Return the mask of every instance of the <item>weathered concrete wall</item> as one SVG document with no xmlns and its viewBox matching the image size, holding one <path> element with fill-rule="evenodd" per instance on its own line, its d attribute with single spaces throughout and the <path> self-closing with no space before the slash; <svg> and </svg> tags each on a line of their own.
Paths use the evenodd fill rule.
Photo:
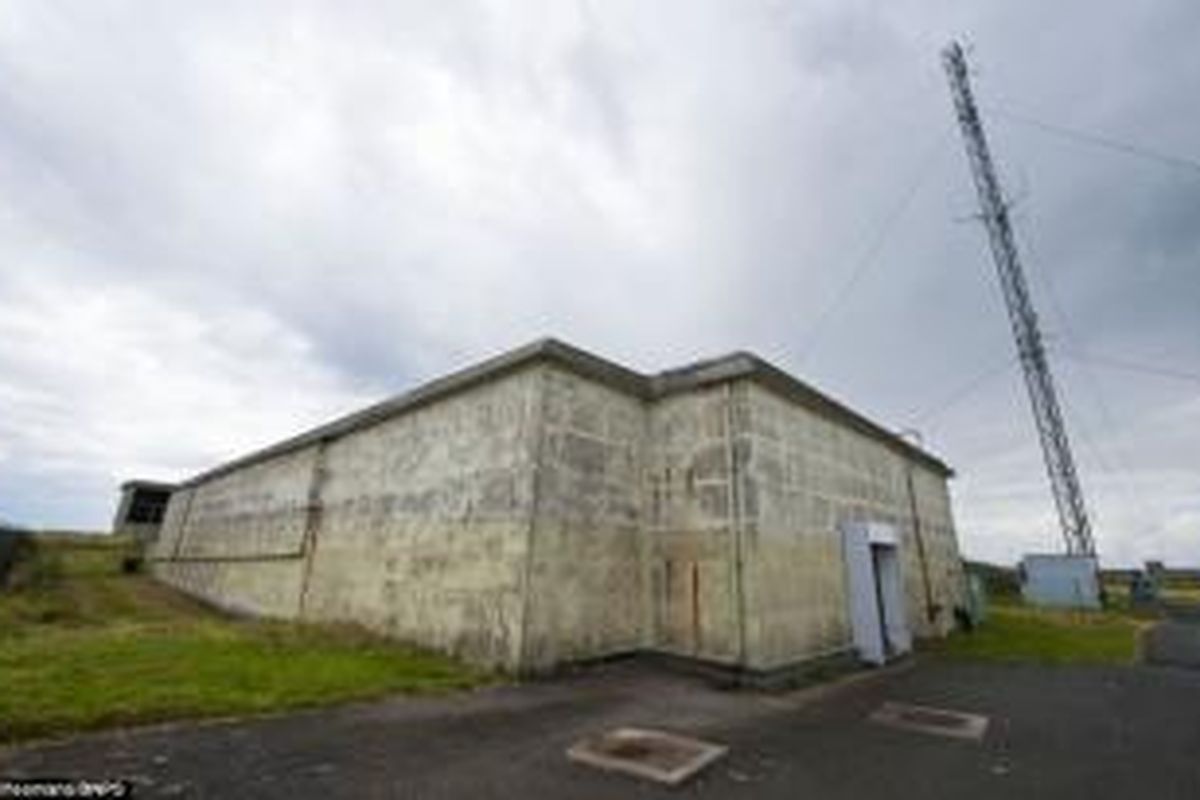
<svg viewBox="0 0 1200 800">
<path fill-rule="evenodd" d="M 154 556 L 156 575 L 185 590 L 223 606 L 264 615 L 353 622 L 482 663 L 512 668 L 518 667 L 526 545 L 530 534 L 535 418 L 541 383 L 537 369 L 524 370 L 322 444 L 235 470 L 178 492 L 172 499 Z"/>
<path fill-rule="evenodd" d="M 161 530 L 161 525 L 156 523 L 141 523 L 125 522 L 118 526 L 114 526 L 112 530 L 113 535 L 127 537 L 143 546 L 147 546 L 156 540 Z"/>
<path fill-rule="evenodd" d="M 526 555 L 531 523 L 533 466 L 541 382 L 539 369 L 530 369 L 452 396 L 333 441 L 325 450 L 321 516 L 303 613 L 306 618 L 355 621 L 394 636 L 453 653 L 473 661 L 515 669 L 519 666 Z"/>
<path fill-rule="evenodd" d="M 962 580 L 945 479 L 922 461 L 743 376 L 700 384 L 659 396 L 630 372 L 577 372 L 553 361 L 530 361 L 374 422 L 310 436 L 301 447 L 217 473 L 174 493 L 152 559 L 161 578 L 219 605 L 263 615 L 349 621 L 485 664 L 533 672 L 567 661 L 643 648 L 766 670 L 846 649 L 850 642 L 839 523 L 852 518 L 891 522 L 898 527 L 910 622 L 918 635 L 940 632 L 951 623 L 950 609 L 961 600 Z M 918 557 L 909 490 L 910 474 L 924 543 L 924 561 Z M 941 614 L 931 623 L 926 616 L 925 575 Z"/>
<path fill-rule="evenodd" d="M 717 386 L 666 398 L 655 403 L 649 413 L 649 451 L 646 492 L 646 529 L 653 647 L 671 653 L 731 664 L 739 659 L 739 605 L 736 556 L 736 498 L 731 480 L 733 451 L 730 433 L 731 404 L 745 400 L 743 390 Z"/>
<path fill-rule="evenodd" d="M 298 607 L 309 490 L 314 478 L 316 448 L 304 449 L 270 461 L 249 466 L 174 493 L 165 516 L 161 535 L 149 553 L 158 575 L 166 581 L 219 606 L 240 612 L 280 617 L 294 616 Z"/>
<path fill-rule="evenodd" d="M 528 669 L 543 669 L 562 661 L 632 651 L 647 644 L 642 492 L 646 434 L 645 406 L 639 398 L 549 365 L 543 371 L 542 432 L 535 489 L 535 520 L 530 559 L 530 593 L 527 606 L 525 664 Z"/>
<path fill-rule="evenodd" d="M 839 524 L 849 519 L 891 522 L 900 533 L 900 550 L 910 624 L 916 636 L 942 633 L 952 621 L 950 609 L 961 600 L 962 578 L 944 479 L 875 440 L 814 413 L 754 384 L 749 390 L 743 445 L 747 455 L 743 504 L 749 665 L 765 669 L 850 648 L 851 639 Z M 906 471 L 911 469 L 932 594 L 943 610 L 934 624 L 927 618 L 923 575 L 914 530 Z"/>
<path fill-rule="evenodd" d="M 302 573 L 300 558 L 284 559 L 224 561 L 217 560 L 157 562 L 153 566 L 154 574 L 169 584 L 214 605 L 239 614 L 285 619 L 294 617 Z"/>
<path fill-rule="evenodd" d="M 953 629 L 955 623 L 953 611 L 956 606 L 964 606 L 967 601 L 967 584 L 953 518 L 952 506 L 948 482 L 945 478 L 927 469 L 914 467 L 911 474 L 924 552 L 925 567 L 929 577 L 930 591 L 937 616 L 933 622 L 923 628 L 917 626 L 916 631 L 922 635 L 944 635 Z M 915 571 L 907 586 L 910 598 L 919 595 L 924 604 L 924 588 Z M 910 534 L 913 529 L 913 519 L 911 511 L 906 521 Z"/>
</svg>

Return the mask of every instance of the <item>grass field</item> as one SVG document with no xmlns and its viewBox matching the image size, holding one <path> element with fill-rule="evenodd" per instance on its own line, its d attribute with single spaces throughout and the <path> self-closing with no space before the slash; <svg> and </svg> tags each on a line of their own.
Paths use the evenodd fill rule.
<svg viewBox="0 0 1200 800">
<path fill-rule="evenodd" d="M 1185 579 L 1167 579 L 1158 588 L 1158 601 L 1169 604 L 1200 605 L 1200 585 L 1193 580 Z M 1128 582 L 1122 581 L 1106 581 L 1104 585 L 1105 591 L 1112 606 L 1118 608 L 1130 608 L 1130 591 Z"/>
<path fill-rule="evenodd" d="M 992 604 L 987 621 L 975 631 L 957 633 L 946 639 L 929 645 L 930 651 L 954 659 L 1053 664 L 1084 663 L 1128 664 L 1137 657 L 1137 636 L 1146 621 L 1121 611 L 1086 612 L 1078 611 L 1054 611 L 1027 607 L 1014 600 Z"/>
<path fill-rule="evenodd" d="M 1194 583 L 1181 581 L 1177 582 L 1168 581 L 1159 589 L 1159 596 L 1162 601 L 1170 603 L 1191 604 L 1200 605 L 1200 587 Z"/>
<path fill-rule="evenodd" d="M 61 538 L 41 543 L 37 581 L 0 597 L 0 743 L 53 734 L 118 725 L 187 718 L 251 714 L 369 697 L 396 692 L 437 692 L 470 687 L 490 678 L 446 658 L 399 645 L 354 628 L 230 620 L 141 575 L 120 575 L 120 560 L 129 550 L 120 543 Z"/>
</svg>

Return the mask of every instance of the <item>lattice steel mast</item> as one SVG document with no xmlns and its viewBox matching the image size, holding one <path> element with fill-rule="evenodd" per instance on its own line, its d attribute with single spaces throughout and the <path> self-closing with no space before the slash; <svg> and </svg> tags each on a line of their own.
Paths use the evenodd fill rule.
<svg viewBox="0 0 1200 800">
<path fill-rule="evenodd" d="M 980 118 L 973 97 L 963 50 L 958 43 L 951 43 L 942 53 L 943 64 L 949 79 L 954 104 L 991 246 L 1039 435 L 1047 470 L 1068 554 L 1095 555 L 1095 549 L 1089 520 L 1057 398 L 1042 339 L 1017 251 L 1006 204 L 999 185 Z"/>
</svg>

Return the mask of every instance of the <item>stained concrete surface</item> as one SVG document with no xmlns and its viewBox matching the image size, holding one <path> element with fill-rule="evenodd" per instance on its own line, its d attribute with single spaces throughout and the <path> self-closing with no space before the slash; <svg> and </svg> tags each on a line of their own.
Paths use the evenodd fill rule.
<svg viewBox="0 0 1200 800">
<path fill-rule="evenodd" d="M 648 377 L 557 342 L 543 342 L 437 381 L 191 479 L 172 493 L 159 537 L 147 553 L 153 575 L 177 588 L 239 614 L 359 624 L 376 632 L 516 674 L 550 672 L 556 665 L 638 651 L 654 650 L 768 673 L 846 650 L 852 643 L 840 530 L 844 521 L 869 520 L 896 527 L 909 627 L 918 638 L 947 633 L 965 586 L 947 485 L 951 472 L 944 463 L 753 356 L 741 353 Z"/>
<path fill-rule="evenodd" d="M 1200 672 L 1156 667 L 1034 667 L 924 662 L 830 690 L 772 695 L 718 690 L 696 679 L 654 671 L 634 663 L 613 664 L 552 682 L 495 688 L 446 698 L 402 699 L 242 722 L 181 726 L 89 736 L 0 754 L 0 772 L 7 775 L 120 776 L 136 779 L 142 797 L 261 797 L 598 798 L 627 797 L 902 798 L 1192 798 L 1200 796 Z M 729 745 L 729 756 L 691 782 L 673 790 L 568 762 L 564 749 L 582 737 L 622 725 L 654 727 Z M 988 715 L 992 722 L 982 742 L 954 740 L 874 726 L 867 717 L 886 700 L 941 707 Z"/>
</svg>

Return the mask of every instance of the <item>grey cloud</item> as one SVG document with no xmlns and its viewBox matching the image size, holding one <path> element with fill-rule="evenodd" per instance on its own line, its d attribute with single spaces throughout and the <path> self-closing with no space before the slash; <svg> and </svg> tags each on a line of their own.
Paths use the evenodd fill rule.
<svg viewBox="0 0 1200 800">
<path fill-rule="evenodd" d="M 31 464 L 69 463 L 73 439 L 36 421 L 71 407 L 69 384 L 84 392 L 101 378 L 83 364 L 39 364 L 19 348 L 0 349 L 0 411 L 27 425 L 0 443 L 0 515 L 103 525 L 104 486 L 134 469 L 179 474 L 208 465 L 216 451 L 250 444 L 268 416 L 296 425 L 351 399 L 387 393 L 539 335 L 556 334 L 648 370 L 725 350 L 756 349 L 889 424 L 904 426 L 990 364 L 1012 356 L 983 232 L 969 220 L 975 202 L 936 54 L 952 34 L 972 41 L 983 102 L 1189 155 L 1198 119 L 1188 99 L 1200 84 L 1200 11 L 1184 0 L 1097 9 L 1094 3 L 807 3 L 302 4 L 284 9 L 235 4 L 150 9 L 103 3 L 16 3 L 0 37 L 0 259 L 0 305 L 19 308 L 33 292 L 57 315 L 80 286 L 113 308 L 94 317 L 95 334 L 38 332 L 37 347 L 71 347 L 82 338 L 113 359 L 125 340 L 160 366 L 128 361 L 128 386 L 75 413 L 92 467 L 52 479 L 62 498 L 78 487 L 78 502 L 48 501 Z M 1165 166 L 1095 149 L 989 116 L 989 130 L 1008 185 L 1023 196 L 1018 212 L 1037 300 L 1054 345 L 1070 345 L 1200 367 L 1197 270 L 1200 181 Z M 931 442 L 960 470 L 959 509 L 967 551 L 1010 560 L 1024 547 L 1056 545 L 1019 374 L 1012 370 L 927 422 Z M 1102 532 L 1122 559 L 1177 543 L 1193 508 L 1182 501 L 1189 469 L 1163 431 L 1180 423 L 1193 388 L 1097 371 L 1109 407 L 1145 440 L 1121 433 L 1147 483 L 1148 522 L 1121 516 L 1122 492 L 1088 460 L 1086 482 L 1114 529 Z M 807 338 L 920 170 L 926 173 L 861 280 L 809 349 Z M 140 409 L 178 431 L 177 405 L 205 421 L 163 450 L 130 433 L 117 407 L 144 393 Z M 1088 379 L 1063 361 L 1062 389 L 1104 451 L 1113 448 Z M 154 326 L 169 328 L 170 353 L 153 345 Z M 268 396 L 268 380 L 296 384 L 281 396 Z M 231 400 L 228 382 L 248 385 Z M 1200 447 L 1186 430 L 1174 440 Z"/>
</svg>

